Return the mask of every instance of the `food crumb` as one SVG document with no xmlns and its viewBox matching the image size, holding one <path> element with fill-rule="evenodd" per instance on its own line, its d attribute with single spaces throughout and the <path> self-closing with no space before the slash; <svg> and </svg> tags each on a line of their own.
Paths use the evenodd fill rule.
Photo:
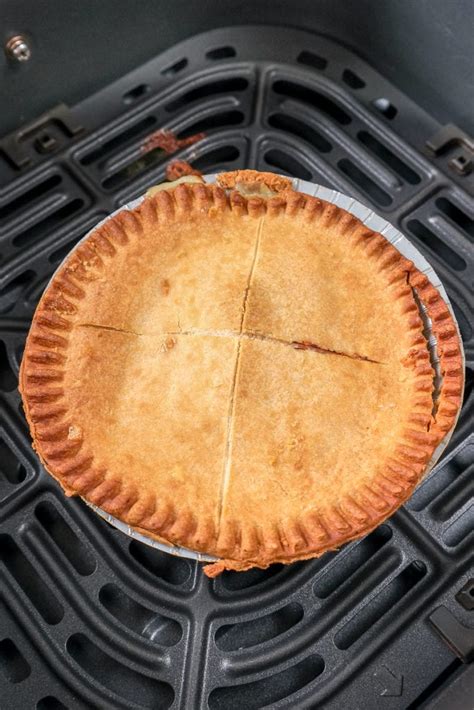
<svg viewBox="0 0 474 710">
<path fill-rule="evenodd" d="M 68 435 L 68 439 L 72 440 L 76 440 L 81 438 L 82 436 L 82 429 L 79 427 L 72 425 L 70 427 L 69 425 Z"/>
<path fill-rule="evenodd" d="M 164 353 L 169 351 L 170 350 L 175 346 L 176 342 L 176 341 L 173 337 L 169 337 L 161 344 L 160 351 Z"/>
<path fill-rule="evenodd" d="M 168 165 L 166 169 L 166 179 L 169 181 L 174 181 L 182 177 L 190 175 L 194 175 L 202 178 L 202 173 L 198 170 L 192 167 L 188 162 L 181 160 L 172 160 Z"/>
<path fill-rule="evenodd" d="M 157 148 L 159 148 L 166 153 L 170 154 L 174 153 L 183 148 L 194 144 L 201 140 L 205 137 L 205 133 L 201 132 L 184 138 L 179 138 L 170 130 L 161 129 L 151 134 L 144 142 L 141 149 L 143 153 L 146 153 Z"/>
</svg>

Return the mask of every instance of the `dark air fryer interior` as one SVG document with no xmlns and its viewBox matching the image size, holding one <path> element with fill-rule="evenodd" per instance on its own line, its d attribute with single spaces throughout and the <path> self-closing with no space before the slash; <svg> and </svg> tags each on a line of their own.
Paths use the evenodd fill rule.
<svg viewBox="0 0 474 710">
<path fill-rule="evenodd" d="M 473 180 L 469 172 L 470 64 L 469 3 L 412 2 L 184 3 L 0 2 L 6 33 L 26 32 L 32 47 L 31 61 L 18 65 L 2 56 L 0 67 L 0 323 L 0 710 L 118 709 L 251 710 L 259 708 L 464 709 L 472 706 L 474 574 L 472 566 L 474 441 L 472 286 L 474 225 Z M 466 353 L 466 392 L 458 427 L 442 460 L 405 507 L 366 538 L 316 560 L 206 579 L 198 564 L 156 551 L 115 531 L 77 499 L 66 499 L 39 463 L 31 448 L 16 386 L 23 345 L 34 307 L 51 274 L 71 248 L 98 220 L 163 178 L 166 160 L 160 151 L 141 152 L 145 138 L 162 126 L 184 136 L 203 130 L 207 138 L 179 154 L 205 172 L 248 167 L 293 175 L 350 193 L 400 228 L 427 257 L 445 284 L 458 320 Z M 257 21 L 261 26 L 211 28 Z M 296 25 L 310 31 L 263 25 Z M 445 123 L 457 125 L 439 135 Z"/>
</svg>

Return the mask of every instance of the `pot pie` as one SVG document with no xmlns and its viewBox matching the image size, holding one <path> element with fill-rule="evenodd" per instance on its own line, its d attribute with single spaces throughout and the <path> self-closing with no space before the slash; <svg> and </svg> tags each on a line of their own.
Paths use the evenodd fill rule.
<svg viewBox="0 0 474 710">
<path fill-rule="evenodd" d="M 30 328 L 20 374 L 20 388 L 36 451 L 47 469 L 69 495 L 79 495 L 148 536 L 218 557 L 204 569 L 211 578 L 225 569 L 242 570 L 315 557 L 373 530 L 409 497 L 425 472 L 435 447 L 453 425 L 460 405 L 463 382 L 461 351 L 457 329 L 447 306 L 431 283 L 381 235 L 373 232 L 352 215 L 334 205 L 292 190 L 289 179 L 252 170 L 219 175 L 218 185 L 205 185 L 195 176 L 183 184 L 163 186 L 132 211 L 123 210 L 101 225 L 71 253 L 44 293 Z M 434 398 L 434 376 L 418 304 L 423 303 L 431 319 L 442 370 L 440 394 Z"/>
</svg>

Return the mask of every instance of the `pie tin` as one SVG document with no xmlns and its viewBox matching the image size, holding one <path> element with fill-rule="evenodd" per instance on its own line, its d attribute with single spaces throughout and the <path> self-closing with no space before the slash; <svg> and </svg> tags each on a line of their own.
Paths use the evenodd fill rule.
<svg viewBox="0 0 474 710">
<path fill-rule="evenodd" d="M 440 293 L 449 309 L 458 332 L 461 348 L 463 373 L 465 368 L 465 358 L 458 324 L 446 290 L 434 269 L 413 244 L 391 224 L 362 203 L 355 199 L 339 192 L 314 183 L 295 178 L 291 180 L 294 189 L 334 204 L 356 216 L 361 222 L 372 230 L 380 233 L 405 257 L 411 261 L 429 280 Z M 143 534 L 88 501 L 85 501 L 91 509 L 110 524 L 131 538 L 161 551 L 180 557 L 205 562 L 216 561 L 216 557 L 208 555 L 175 545 L 164 543 Z M 442 377 L 437 350 L 437 340 L 432 331 L 432 324 L 423 304 L 418 302 L 421 317 L 424 324 L 424 333 L 428 342 L 431 362 L 435 372 L 435 396 L 438 396 L 442 381 Z M 66 258 L 101 225 L 123 210 L 134 210 L 146 196 L 142 196 L 124 204 L 94 226 L 75 246 Z M 457 423 L 460 410 L 451 429 L 436 448 L 427 466 L 423 479 L 429 474 L 448 444 Z M 216 182 L 217 174 L 203 175 L 205 181 L 210 184 Z"/>
</svg>

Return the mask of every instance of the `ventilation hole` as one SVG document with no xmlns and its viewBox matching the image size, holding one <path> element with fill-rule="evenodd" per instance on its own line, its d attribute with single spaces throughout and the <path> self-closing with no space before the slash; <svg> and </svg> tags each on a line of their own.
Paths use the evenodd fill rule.
<svg viewBox="0 0 474 710">
<path fill-rule="evenodd" d="M 358 135 L 360 142 L 370 150 L 375 156 L 379 158 L 405 181 L 410 184 L 414 185 L 420 183 L 421 177 L 409 167 L 398 157 L 381 143 L 373 136 L 362 130 Z"/>
<path fill-rule="evenodd" d="M 182 630 L 179 624 L 175 621 L 143 606 L 131 598 L 114 584 L 110 583 L 103 586 L 99 593 L 99 600 L 109 613 L 130 630 L 143 636 L 157 644 L 165 646 L 172 646 L 179 642 L 182 636 Z"/>
<path fill-rule="evenodd" d="M 342 75 L 343 81 L 351 88 L 356 90 L 365 87 L 366 83 L 355 73 L 349 69 L 345 69 Z"/>
<path fill-rule="evenodd" d="M 0 559 L 4 564 L 17 583 L 43 618 L 49 624 L 54 625 L 60 622 L 64 615 L 64 610 L 57 599 L 39 576 L 36 571 L 15 542 L 9 535 L 3 533 L 0 537 Z"/>
<path fill-rule="evenodd" d="M 27 284 L 37 275 L 33 270 L 29 270 L 22 273 L 13 279 L 5 286 L 0 290 L 0 297 L 8 294 Z"/>
<path fill-rule="evenodd" d="M 236 55 L 236 50 L 231 46 L 223 46 L 212 50 L 209 50 L 206 54 L 206 58 L 213 60 L 220 60 L 228 58 L 235 57 Z"/>
<path fill-rule="evenodd" d="M 24 340 L 19 343 L 12 343 L 10 347 L 10 361 L 12 369 L 15 374 L 16 382 L 18 382 L 19 371 L 25 344 Z"/>
<path fill-rule="evenodd" d="M 102 181 L 102 185 L 105 189 L 110 190 L 115 189 L 126 182 L 134 179 L 151 167 L 155 167 L 166 160 L 167 158 L 163 151 L 158 148 L 148 152 L 122 168 Z"/>
<path fill-rule="evenodd" d="M 349 648 L 380 620 L 384 615 L 392 610 L 401 600 L 426 574 L 426 567 L 421 561 L 414 561 L 404 569 L 364 607 L 336 634 L 334 641 L 337 648 L 344 650 Z"/>
<path fill-rule="evenodd" d="M 210 168 L 214 168 L 220 165 L 234 162 L 240 158 L 240 151 L 234 146 L 227 145 L 229 146 L 221 146 L 218 148 L 209 151 L 198 157 L 193 163 L 195 168 L 203 172 L 211 172 Z"/>
<path fill-rule="evenodd" d="M 16 347 L 15 352 L 16 362 L 20 364 L 24 353 L 25 343 L 23 342 Z"/>
<path fill-rule="evenodd" d="M 447 528 L 442 537 L 446 544 L 450 547 L 455 547 L 465 539 L 468 535 L 474 531 L 474 506 L 472 506 L 466 510 Z"/>
<path fill-rule="evenodd" d="M 13 371 L 9 362 L 6 344 L 0 339 L 0 390 L 9 392 L 16 388 L 17 384 L 17 379 Z"/>
<path fill-rule="evenodd" d="M 325 153 L 329 152 L 333 148 L 327 139 L 317 131 L 300 120 L 286 114 L 278 113 L 270 116 L 268 120 L 270 126 L 291 133 L 308 142 L 320 152 Z"/>
<path fill-rule="evenodd" d="M 31 283 L 36 276 L 35 270 L 27 270 L 16 277 L 0 290 L 0 313 L 5 313 L 12 309 L 16 305 L 20 298 L 21 293 L 25 290 L 26 286 Z"/>
<path fill-rule="evenodd" d="M 324 660 L 319 656 L 315 654 L 295 665 L 279 673 L 274 674 L 263 679 L 250 683 L 218 688 L 212 691 L 208 700 L 210 710 L 243 710 L 254 710 L 265 707 L 273 707 L 278 701 L 289 698 L 295 693 L 314 681 L 324 671 Z"/>
<path fill-rule="evenodd" d="M 463 508 L 472 498 L 472 491 L 470 491 L 468 482 L 471 480 L 474 473 L 474 464 L 470 467 L 466 468 L 464 474 L 457 477 L 454 480 L 431 505 L 431 511 L 434 517 L 442 521 L 450 519 L 455 513 Z"/>
<path fill-rule="evenodd" d="M 35 515 L 42 526 L 69 562 L 80 575 L 87 576 L 93 573 L 96 568 L 96 562 L 90 552 L 79 539 L 60 514 L 52 503 L 44 501 L 37 505 L 35 511 Z"/>
<path fill-rule="evenodd" d="M 151 90 L 150 85 L 146 84 L 140 84 L 135 87 L 124 94 L 123 93 L 122 99 L 125 104 L 128 105 L 135 103 L 139 100 L 148 94 Z"/>
<path fill-rule="evenodd" d="M 265 153 L 264 158 L 265 162 L 272 167 L 291 176 L 306 180 L 311 180 L 312 176 L 310 172 L 293 157 L 282 151 L 277 149 L 273 149 Z"/>
<path fill-rule="evenodd" d="M 169 65 L 161 70 L 161 75 L 166 76 L 173 76 L 181 71 L 187 67 L 189 61 L 185 58 L 183 58 Z"/>
<path fill-rule="evenodd" d="M 370 178 L 364 173 L 353 163 L 347 159 L 343 159 L 338 162 L 338 166 L 343 173 L 348 176 L 351 181 L 359 188 L 369 196 L 371 200 L 384 207 L 389 206 L 392 202 L 392 198 Z"/>
<path fill-rule="evenodd" d="M 11 481 L 12 469 L 16 468 L 17 462 L 16 456 L 10 448 L 5 442 L 0 439 L 0 471 L 4 477 L 7 481 Z"/>
<path fill-rule="evenodd" d="M 462 339 L 467 342 L 471 339 L 473 331 L 468 319 L 453 300 L 451 298 L 451 304 L 453 308 L 459 327 L 461 334 Z"/>
<path fill-rule="evenodd" d="M 25 298 L 30 306 L 35 306 L 46 287 L 50 279 L 49 275 L 48 277 L 31 285 L 25 292 Z"/>
<path fill-rule="evenodd" d="M 127 699 L 135 706 L 152 710 L 163 710 L 170 707 L 174 699 L 174 692 L 170 684 L 142 674 L 118 662 L 93 643 L 84 634 L 76 633 L 69 638 L 66 645 L 67 651 L 78 665 L 101 685 L 107 688 L 121 698 Z M 156 673 L 156 662 L 153 669 L 154 676 Z"/>
<path fill-rule="evenodd" d="M 132 557 L 138 562 L 147 570 L 157 577 L 173 585 L 182 585 L 189 579 L 191 572 L 190 564 L 187 560 L 181 559 L 138 542 L 139 541 L 131 541 L 129 548 Z"/>
<path fill-rule="evenodd" d="M 474 238 L 474 220 L 470 219 L 466 214 L 450 201 L 445 198 L 438 198 L 435 203 L 439 210 L 443 213 L 453 222 L 464 231 L 466 232 L 469 237 Z"/>
<path fill-rule="evenodd" d="M 406 224 L 411 233 L 449 265 L 456 271 L 463 271 L 466 267 L 466 263 L 463 259 L 422 223 L 416 219 L 412 219 Z"/>
<path fill-rule="evenodd" d="M 385 98 L 378 98 L 372 102 L 373 106 L 377 109 L 377 111 L 386 117 L 387 119 L 392 120 L 396 116 L 398 112 L 396 107 L 392 104 L 391 104 L 389 100 Z"/>
<path fill-rule="evenodd" d="M 425 481 L 421 487 L 417 489 L 407 504 L 408 509 L 419 512 L 425 508 L 440 496 L 443 498 L 445 494 L 455 482 L 465 480 L 466 476 L 470 477 L 471 455 L 466 447 L 443 464 L 437 471 L 436 475 L 429 478 Z M 450 497 L 448 492 L 446 497 Z"/>
<path fill-rule="evenodd" d="M 328 597 L 346 582 L 392 538 L 392 531 L 390 527 L 382 525 L 369 535 L 358 543 L 345 555 L 341 558 L 338 558 L 319 580 L 317 580 L 313 588 L 314 594 L 319 598 L 324 599 Z"/>
<path fill-rule="evenodd" d="M 86 166 L 106 156 L 134 138 L 141 135 L 149 133 L 151 128 L 155 126 L 156 122 L 156 118 L 152 116 L 148 116 L 109 140 L 105 142 L 99 147 L 84 155 L 80 159 L 81 164 Z"/>
<path fill-rule="evenodd" d="M 314 68 L 320 70 L 324 70 L 328 64 L 327 60 L 317 55 L 312 52 L 306 51 L 302 51 L 297 58 L 297 62 Z"/>
<path fill-rule="evenodd" d="M 81 234 L 69 241 L 61 247 L 57 249 L 50 254 L 48 258 L 51 264 L 55 265 L 63 261 L 75 245 L 79 242 L 83 235 Z"/>
<path fill-rule="evenodd" d="M 13 178 L 17 177 L 18 173 L 18 169 L 15 164 L 7 153 L 0 149 L 0 185 L 3 186 L 11 182 Z"/>
<path fill-rule="evenodd" d="M 453 688 L 455 680 L 452 676 L 458 672 L 463 664 L 459 658 L 455 658 L 415 699 L 406 708 L 406 710 L 420 710 L 420 708 L 428 709 L 430 705 L 434 709 L 434 702 L 442 710 L 439 704 L 435 699 L 438 689 L 445 689 L 452 684 Z"/>
<path fill-rule="evenodd" d="M 36 706 L 36 710 L 68 710 L 66 706 L 59 700 L 53 696 L 47 696 L 38 701 Z"/>
<path fill-rule="evenodd" d="M 24 247 L 29 245 L 36 241 L 39 241 L 45 234 L 49 233 L 58 227 L 68 218 L 79 211 L 85 204 L 83 199 L 77 198 L 67 203 L 57 210 L 38 222 L 33 226 L 27 229 L 15 236 L 12 243 L 17 247 Z"/>
<path fill-rule="evenodd" d="M 303 609 L 299 603 L 292 603 L 274 612 L 253 620 L 241 623 L 220 626 L 215 635 L 216 646 L 223 651 L 230 651 L 248 648 L 261 644 L 285 633 L 299 622 L 303 616 Z"/>
<path fill-rule="evenodd" d="M 82 226 L 80 233 L 49 254 L 48 261 L 54 266 L 63 261 L 65 257 L 69 254 L 79 241 L 84 238 L 89 231 L 97 226 L 98 222 L 102 220 L 107 216 L 106 213 L 96 212 L 91 218 L 87 220 L 86 224 Z"/>
<path fill-rule="evenodd" d="M 465 379 L 465 383 L 463 399 L 462 407 L 464 408 L 470 398 L 471 395 L 474 391 L 474 371 L 467 367 L 466 366 Z"/>
<path fill-rule="evenodd" d="M 22 482 L 26 476 L 26 472 L 23 466 L 19 463 L 15 454 L 7 445 L 4 441 L 0 439 L 0 476 L 9 483 L 16 485 Z"/>
<path fill-rule="evenodd" d="M 12 640 L 8 638 L 0 641 L 0 668 L 7 680 L 13 683 L 18 683 L 26 679 L 31 674 L 31 669 L 29 664 L 20 652 L 15 644 Z"/>
<path fill-rule="evenodd" d="M 192 102 L 206 98 L 215 95 L 227 93 L 241 92 L 248 88 L 249 84 L 247 79 L 235 77 L 237 78 L 224 79 L 205 84 L 192 89 L 173 101 L 169 103 L 165 106 L 165 110 L 170 112 L 179 110 L 185 107 Z"/>
<path fill-rule="evenodd" d="M 223 572 L 218 579 L 218 585 L 222 584 L 223 589 L 233 592 L 243 590 L 260 585 L 274 578 L 282 570 L 284 566 L 280 564 L 274 564 L 266 569 L 262 569 L 254 568 L 245 572 L 237 572 L 229 571 Z"/>
<path fill-rule="evenodd" d="M 53 188 L 59 185 L 62 181 L 61 175 L 53 175 L 43 182 L 36 185 L 13 200 L 0 208 L 0 219 L 5 219 L 15 212 L 30 207 L 33 202 Z"/>
<path fill-rule="evenodd" d="M 189 126 L 179 134 L 179 138 L 183 138 L 202 132 L 206 132 L 213 129 L 217 129 L 242 124 L 246 116 L 240 111 L 227 111 L 229 112 L 217 113 L 208 116 L 196 122 Z"/>
<path fill-rule="evenodd" d="M 278 94 L 301 101 L 319 110 L 332 118 L 342 125 L 346 125 L 351 122 L 351 118 L 337 103 L 320 93 L 299 84 L 290 81 L 278 80 L 273 85 L 273 90 Z"/>
</svg>

